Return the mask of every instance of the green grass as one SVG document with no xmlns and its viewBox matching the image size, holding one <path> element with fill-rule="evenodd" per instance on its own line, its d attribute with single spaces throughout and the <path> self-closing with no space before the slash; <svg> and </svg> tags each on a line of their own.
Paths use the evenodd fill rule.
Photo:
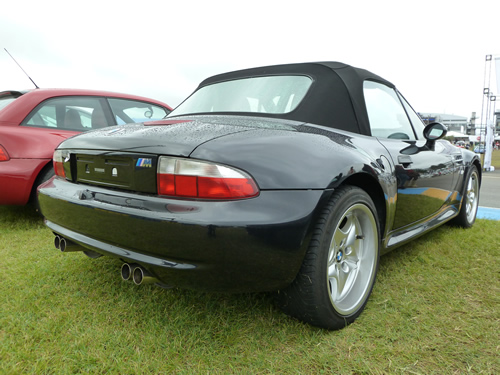
<svg viewBox="0 0 500 375">
<path fill-rule="evenodd" d="M 496 170 L 500 169 L 500 150 L 493 150 L 492 153 L 491 161 L 491 165 L 495 167 L 495 171 Z M 484 164 L 485 154 L 481 154 L 481 163 L 484 168 Z"/>
<path fill-rule="evenodd" d="M 225 295 L 136 285 L 121 280 L 119 274 L 120 262 L 109 258 L 90 259 L 81 253 L 62 254 L 53 248 L 53 236 L 38 217 L 25 208 L 0 207 L 0 374 L 72 374 L 79 373 L 102 374 L 328 374 L 431 374 L 500 373 L 500 299 L 499 262 L 500 222 L 480 220 L 469 230 L 445 226 L 383 257 L 375 289 L 365 311 L 355 323 L 340 331 L 330 332 L 311 327 L 286 317 L 273 304 L 268 294 Z"/>
<path fill-rule="evenodd" d="M 500 150 L 493 150 L 492 153 L 492 160 L 491 165 L 495 167 L 495 169 L 500 169 Z M 484 158 L 484 155 L 483 156 Z"/>
</svg>

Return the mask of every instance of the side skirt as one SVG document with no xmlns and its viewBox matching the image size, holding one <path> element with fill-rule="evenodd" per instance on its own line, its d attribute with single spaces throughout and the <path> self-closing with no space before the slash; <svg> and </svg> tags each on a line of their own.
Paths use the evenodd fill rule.
<svg viewBox="0 0 500 375">
<path fill-rule="evenodd" d="M 407 226 L 391 232 L 383 239 L 383 248 L 381 253 L 384 254 L 432 230 L 457 216 L 459 212 L 459 208 L 453 206 L 447 206 L 437 213 L 424 219 L 417 223 L 409 226 Z"/>
</svg>

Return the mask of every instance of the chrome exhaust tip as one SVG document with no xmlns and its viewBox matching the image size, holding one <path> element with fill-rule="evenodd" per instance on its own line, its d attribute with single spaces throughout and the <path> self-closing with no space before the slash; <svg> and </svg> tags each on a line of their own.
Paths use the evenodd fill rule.
<svg viewBox="0 0 500 375">
<path fill-rule="evenodd" d="M 160 282 L 153 275 L 141 266 L 139 266 L 134 269 L 132 277 L 133 280 L 136 285 L 147 284 L 156 283 Z"/>
<path fill-rule="evenodd" d="M 132 279 L 132 277 L 134 270 L 137 267 L 131 264 L 125 263 L 124 263 L 121 268 L 121 275 L 122 279 L 126 281 Z"/>
<path fill-rule="evenodd" d="M 67 247 L 67 242 L 65 238 L 61 237 L 60 236 L 59 244 L 59 248 L 61 252 L 65 252 Z"/>
<path fill-rule="evenodd" d="M 60 245 L 61 237 L 57 235 L 55 235 L 54 242 L 54 244 L 55 248 L 59 250 L 60 249 Z"/>
<path fill-rule="evenodd" d="M 80 245 L 69 240 L 57 234 L 55 234 L 54 241 L 54 247 L 62 252 L 75 252 L 87 250 L 85 248 Z"/>
<path fill-rule="evenodd" d="M 80 245 L 69 240 L 63 237 L 60 237 L 60 250 L 63 252 L 76 252 L 85 251 L 86 249 Z"/>
</svg>

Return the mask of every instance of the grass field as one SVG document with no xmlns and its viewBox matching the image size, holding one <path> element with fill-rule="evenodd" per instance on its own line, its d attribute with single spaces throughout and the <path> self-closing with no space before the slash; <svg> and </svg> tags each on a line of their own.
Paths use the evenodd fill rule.
<svg viewBox="0 0 500 375">
<path fill-rule="evenodd" d="M 500 169 L 500 150 L 493 150 L 492 155 L 492 160 L 491 165 L 495 167 L 495 169 Z M 481 157 L 484 158 L 484 155 Z"/>
<path fill-rule="evenodd" d="M 340 331 L 330 332 L 311 327 L 286 317 L 273 305 L 271 296 L 264 294 L 246 294 L 238 295 L 212 294 L 175 289 L 165 290 L 151 285 L 139 286 L 121 280 L 119 274 L 120 262 L 109 258 L 90 259 L 81 253 L 62 254 L 53 248 L 53 236 L 38 217 L 25 208 L 0 207 L 0 374 L 7 374 L 262 374 L 363 374 L 466 374 L 494 374 L 500 372 L 500 301 L 499 260 L 500 222 L 479 220 L 472 229 L 466 230 L 445 226 L 383 257 L 376 286 L 365 311 L 354 324 Z"/>
</svg>

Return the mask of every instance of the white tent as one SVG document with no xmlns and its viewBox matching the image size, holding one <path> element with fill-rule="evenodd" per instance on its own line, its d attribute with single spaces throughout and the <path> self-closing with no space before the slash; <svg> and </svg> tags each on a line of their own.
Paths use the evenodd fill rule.
<svg viewBox="0 0 500 375">
<path fill-rule="evenodd" d="M 446 134 L 446 136 L 453 136 L 455 138 L 462 138 L 466 139 L 470 137 L 469 136 L 455 131 L 448 131 Z"/>
</svg>

